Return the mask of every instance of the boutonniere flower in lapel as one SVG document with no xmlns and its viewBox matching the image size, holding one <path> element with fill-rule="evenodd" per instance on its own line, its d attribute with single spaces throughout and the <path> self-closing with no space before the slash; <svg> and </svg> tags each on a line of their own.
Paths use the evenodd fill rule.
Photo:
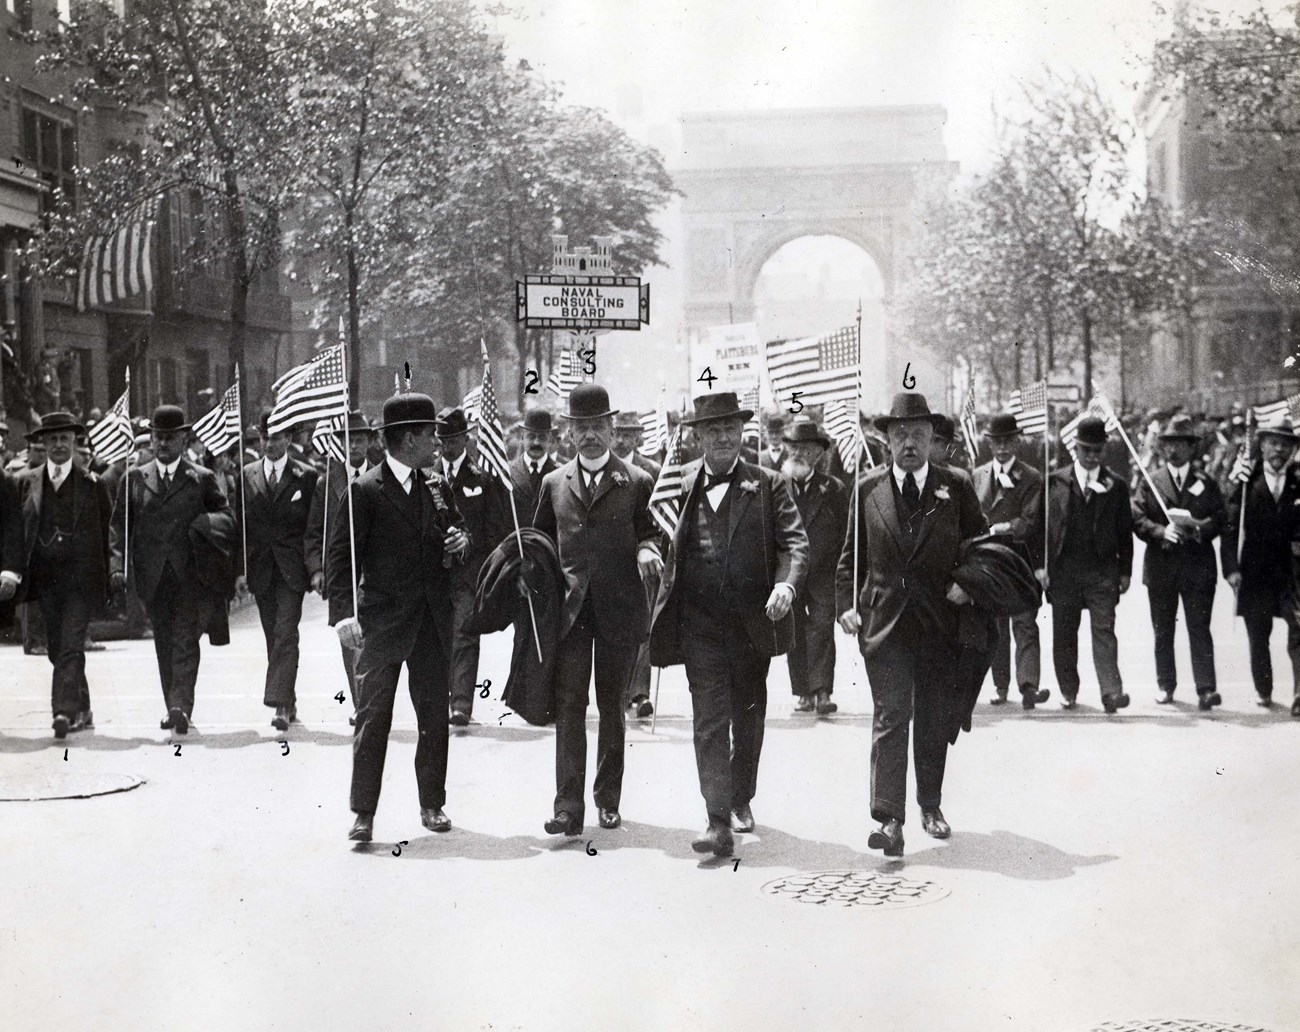
<svg viewBox="0 0 1300 1032">
<path fill-rule="evenodd" d="M 936 488 L 935 495 L 936 500 L 942 502 L 946 502 L 950 500 L 950 492 L 947 485 L 942 485 Z"/>
<path fill-rule="evenodd" d="M 1104 481 L 1100 479 L 1089 482 L 1088 488 L 1096 494 L 1101 494 L 1106 493 L 1108 489 L 1108 484 Z"/>
<path fill-rule="evenodd" d="M 188 478 L 197 483 L 199 480 L 198 471 L 190 467 L 186 472 Z"/>
<path fill-rule="evenodd" d="M 625 486 L 628 482 L 628 477 L 621 471 L 614 471 L 611 475 L 613 482 L 620 487 Z"/>
<path fill-rule="evenodd" d="M 759 484 L 757 480 L 747 480 L 742 482 L 738 485 L 740 489 L 748 493 L 756 493 L 759 488 Z"/>
</svg>

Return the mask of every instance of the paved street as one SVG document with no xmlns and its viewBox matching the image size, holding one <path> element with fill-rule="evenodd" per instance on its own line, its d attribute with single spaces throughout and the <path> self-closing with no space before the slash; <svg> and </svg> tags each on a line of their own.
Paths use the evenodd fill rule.
<svg viewBox="0 0 1300 1032">
<path fill-rule="evenodd" d="M 980 704 L 976 729 L 951 751 L 944 808 L 956 831 L 947 844 L 926 839 L 910 812 L 906 863 L 887 870 L 946 890 L 946 897 L 908 909 L 836 908 L 785 901 L 760 892 L 768 881 L 802 872 L 888 869 L 866 846 L 870 703 L 856 651 L 840 650 L 837 718 L 819 722 L 792 715 L 784 660 L 774 662 L 766 743 L 755 810 L 760 829 L 738 846 L 739 863 L 699 862 L 688 841 L 704 823 L 690 744 L 689 701 L 680 667 L 664 673 L 657 729 L 630 728 L 622 828 L 558 842 L 541 831 L 553 796 L 551 730 L 530 728 L 499 705 L 510 643 L 504 634 L 485 641 L 482 673 L 495 682 L 472 727 L 452 741 L 447 808 L 456 830 L 436 837 L 420 828 L 412 771 L 414 714 L 401 692 L 373 847 L 358 850 L 346 842 L 350 736 L 338 650 L 318 600 L 306 606 L 299 728 L 277 735 L 261 703 L 262 645 L 253 610 L 240 612 L 229 648 L 204 648 L 193 731 L 178 754 L 157 724 L 162 712 L 150 642 L 116 642 L 88 658 L 97 729 L 56 746 L 49 732 L 47 661 L 7 648 L 0 657 L 0 773 L 122 772 L 146 779 L 136 790 L 86 800 L 0 803 L 4 922 L 0 930 L 0 992 L 6 1029 L 677 1029 L 1084 1030 L 1122 1019 L 1184 1017 L 1232 1021 L 1277 1032 L 1300 1030 L 1300 810 L 1300 721 L 1253 705 L 1243 628 L 1230 620 L 1230 591 L 1219 591 L 1215 623 L 1224 707 L 1207 718 L 1196 713 L 1180 630 L 1180 705 L 1156 707 L 1145 589 L 1138 583 L 1120 606 L 1121 665 L 1134 705 L 1119 717 L 1102 715 L 1086 655 L 1081 709 L 1066 715 L 1053 700 L 1035 714 Z M 1287 669 L 1279 625 L 1274 661 Z"/>
</svg>

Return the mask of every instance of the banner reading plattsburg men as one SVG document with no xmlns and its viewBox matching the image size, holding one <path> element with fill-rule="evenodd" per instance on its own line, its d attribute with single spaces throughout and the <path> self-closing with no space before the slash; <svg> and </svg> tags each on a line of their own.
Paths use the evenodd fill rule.
<svg viewBox="0 0 1300 1032">
<path fill-rule="evenodd" d="M 706 327 L 700 330 L 690 349 L 691 381 L 708 383 L 708 389 L 732 391 L 743 397 L 747 392 L 760 385 L 763 360 L 757 325 L 753 322 Z"/>
</svg>

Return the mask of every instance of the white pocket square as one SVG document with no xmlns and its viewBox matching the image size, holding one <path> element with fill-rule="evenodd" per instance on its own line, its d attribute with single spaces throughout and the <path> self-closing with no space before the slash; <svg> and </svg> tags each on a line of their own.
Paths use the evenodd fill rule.
<svg viewBox="0 0 1300 1032">
<path fill-rule="evenodd" d="M 303 496 L 301 490 L 297 490 L 291 498 L 291 502 L 294 502 L 298 500 Z"/>
<path fill-rule="evenodd" d="M 1187 489 L 1192 496 L 1198 496 L 1202 494 L 1204 490 L 1204 484 L 1198 480 Z"/>
<path fill-rule="evenodd" d="M 480 486 L 469 486 L 467 485 L 463 487 L 463 492 L 466 497 L 474 497 L 482 494 L 484 489 Z"/>
</svg>

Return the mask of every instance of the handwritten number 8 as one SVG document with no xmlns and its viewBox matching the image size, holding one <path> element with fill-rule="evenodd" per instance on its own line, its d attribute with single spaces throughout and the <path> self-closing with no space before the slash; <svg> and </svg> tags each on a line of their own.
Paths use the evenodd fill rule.
<svg viewBox="0 0 1300 1032">
<path fill-rule="evenodd" d="M 489 698 L 490 692 L 490 688 L 492 683 L 490 679 L 485 678 L 485 680 L 477 687 L 480 687 L 479 698 L 481 699 L 485 699 Z"/>
</svg>

